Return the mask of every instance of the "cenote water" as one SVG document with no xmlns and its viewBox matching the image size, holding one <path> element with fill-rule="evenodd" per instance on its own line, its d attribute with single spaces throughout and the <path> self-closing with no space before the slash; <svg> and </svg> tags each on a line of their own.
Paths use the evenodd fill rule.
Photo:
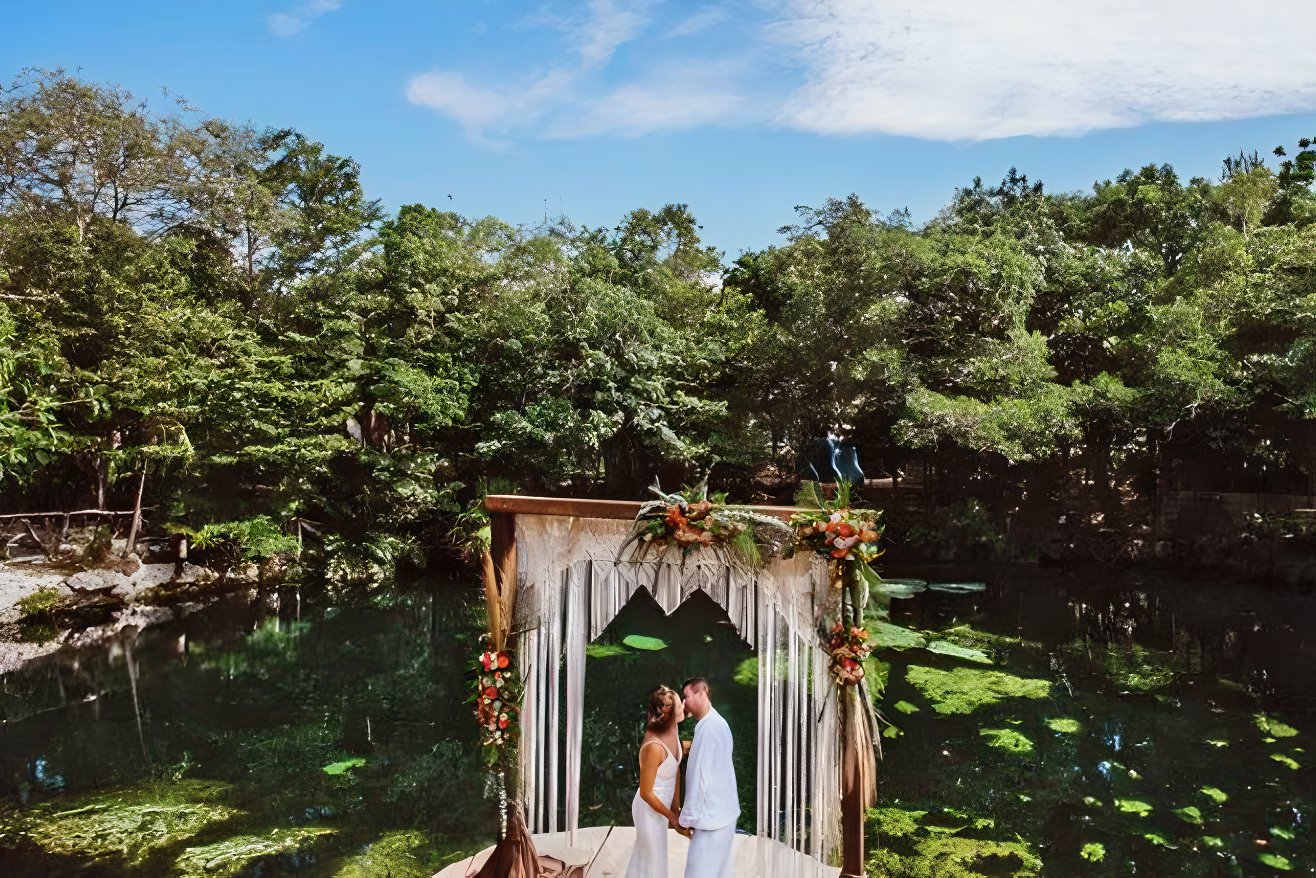
<svg viewBox="0 0 1316 878">
<path fill-rule="evenodd" d="M 954 571 L 887 571 L 932 580 L 988 582 L 985 592 L 924 591 L 892 604 L 893 628 L 881 628 L 888 679 L 881 712 L 889 720 L 878 805 L 870 820 L 874 876 L 1128 875 L 1207 876 L 1314 874 L 1312 734 L 1316 729 L 1316 640 L 1308 627 L 1316 600 L 1248 585 L 1196 585 L 1119 570 L 1075 575 L 1013 567 Z M 480 628 L 480 599 L 474 586 L 435 581 L 346 600 L 309 587 L 252 605 L 225 605 L 94 648 L 63 651 L 0 681 L 0 875 L 423 876 L 490 843 L 497 812 L 486 793 L 465 695 L 465 670 Z M 704 673 L 737 737 L 745 829 L 752 829 L 756 662 L 712 602 L 690 601 L 670 619 L 642 598 L 628 606 L 589 653 L 581 822 L 628 821 L 643 697 L 654 684 Z"/>
</svg>

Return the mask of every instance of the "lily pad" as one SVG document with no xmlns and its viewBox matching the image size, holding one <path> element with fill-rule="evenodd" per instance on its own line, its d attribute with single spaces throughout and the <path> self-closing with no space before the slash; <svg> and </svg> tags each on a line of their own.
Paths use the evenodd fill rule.
<svg viewBox="0 0 1316 878">
<path fill-rule="evenodd" d="M 649 651 L 659 651 L 667 648 L 667 642 L 659 638 L 633 634 L 625 637 L 622 641 L 624 645 L 633 649 Z"/>
<path fill-rule="evenodd" d="M 1292 871 L 1292 864 L 1287 858 L 1281 855 L 1268 852 L 1263 852 L 1258 855 L 1258 860 L 1263 864 L 1280 871 Z"/>
<path fill-rule="evenodd" d="M 1297 770 L 1302 766 L 1298 762 L 1291 757 L 1284 754 L 1277 754 L 1270 754 L 1271 759 L 1284 765 L 1293 770 Z"/>
<path fill-rule="evenodd" d="M 1153 810 L 1153 806 L 1140 800 L 1130 799 L 1116 799 L 1115 804 L 1120 811 L 1134 814 L 1140 817 L 1147 817 Z"/>
<path fill-rule="evenodd" d="M 1186 822 L 1195 825 L 1201 825 L 1203 821 L 1200 809 L 1195 806 L 1189 806 L 1175 809 L 1174 813 Z"/>
<path fill-rule="evenodd" d="M 358 757 L 354 757 L 324 766 L 321 770 L 326 774 L 336 776 L 343 775 L 353 769 L 364 766 L 367 762 L 366 758 Z"/>
<path fill-rule="evenodd" d="M 1199 789 L 1203 794 L 1210 798 L 1217 804 L 1222 804 L 1228 800 L 1229 796 L 1223 791 L 1215 787 L 1209 786 L 1204 786 Z"/>
<path fill-rule="evenodd" d="M 980 582 L 941 582 L 937 583 L 928 583 L 927 588 L 932 591 L 957 594 L 965 594 L 985 592 L 987 587 L 986 583 Z"/>
<path fill-rule="evenodd" d="M 870 624 L 870 630 L 874 647 L 878 649 L 886 648 L 899 650 L 924 647 L 927 643 L 926 638 L 916 632 L 895 624 L 879 620 Z"/>
<path fill-rule="evenodd" d="M 979 650 L 962 646 L 946 641 L 933 641 L 925 647 L 931 653 L 958 658 L 985 664 L 991 664 L 992 660 L 987 654 Z"/>
<path fill-rule="evenodd" d="M 883 579 L 875 589 L 890 598 L 897 599 L 903 599 L 910 598 L 927 590 L 928 584 L 925 580 L 907 579 Z"/>
</svg>

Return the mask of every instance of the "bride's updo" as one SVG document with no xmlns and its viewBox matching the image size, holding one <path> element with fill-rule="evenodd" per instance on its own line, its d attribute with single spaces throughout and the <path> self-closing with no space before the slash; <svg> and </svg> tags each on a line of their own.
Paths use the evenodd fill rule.
<svg viewBox="0 0 1316 878">
<path fill-rule="evenodd" d="M 670 730 L 675 722 L 675 702 L 679 696 L 674 690 L 665 685 L 659 685 L 650 694 L 648 699 L 647 720 L 647 729 L 654 732 L 664 732 Z"/>
</svg>

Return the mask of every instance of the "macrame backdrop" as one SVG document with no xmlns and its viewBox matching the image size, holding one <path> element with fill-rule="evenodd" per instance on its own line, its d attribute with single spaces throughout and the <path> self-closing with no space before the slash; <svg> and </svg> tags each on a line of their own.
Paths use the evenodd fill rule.
<svg viewBox="0 0 1316 878">
<path fill-rule="evenodd" d="M 756 823 L 758 835 L 808 855 L 820 867 L 834 859 L 840 843 L 840 749 L 837 701 L 826 652 L 818 643 L 818 623 L 832 594 L 824 564 L 809 554 L 773 563 L 760 572 L 738 569 L 696 553 L 682 565 L 679 554 L 670 552 L 666 561 L 616 562 L 617 553 L 631 527 L 631 521 L 518 513 L 516 519 L 518 590 L 513 630 L 522 631 L 518 654 L 525 687 L 520 750 L 520 788 L 532 832 L 569 832 L 572 844 L 579 820 L 586 645 L 598 637 L 638 589 L 644 588 L 669 615 L 698 589 L 724 609 L 744 640 L 754 646 L 759 660 Z M 758 874 L 771 878 L 800 875 L 798 857 L 779 845 L 761 844 Z"/>
</svg>

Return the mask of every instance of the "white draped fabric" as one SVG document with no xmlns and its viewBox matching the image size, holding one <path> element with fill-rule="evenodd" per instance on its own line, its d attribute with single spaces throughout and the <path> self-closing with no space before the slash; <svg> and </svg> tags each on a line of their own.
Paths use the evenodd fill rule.
<svg viewBox="0 0 1316 878">
<path fill-rule="evenodd" d="M 518 513 L 516 520 L 518 592 L 514 630 L 522 632 L 518 653 L 525 686 L 520 775 L 521 795 L 532 832 L 575 832 L 578 826 L 586 645 L 598 637 L 637 590 L 644 588 L 668 615 L 696 591 L 703 591 L 724 609 L 743 639 L 755 649 L 759 658 L 756 823 L 758 835 L 810 855 L 819 864 L 834 862 L 840 845 L 840 746 L 836 700 L 825 651 L 819 646 L 817 628 L 826 602 L 832 599 L 824 563 L 806 555 L 773 563 L 761 571 L 739 570 L 696 553 L 683 565 L 675 552 L 666 561 L 616 562 L 617 552 L 630 528 L 630 521 Z M 799 875 L 794 863 L 775 863 L 774 845 L 760 845 L 759 874 L 772 878 Z"/>
</svg>

